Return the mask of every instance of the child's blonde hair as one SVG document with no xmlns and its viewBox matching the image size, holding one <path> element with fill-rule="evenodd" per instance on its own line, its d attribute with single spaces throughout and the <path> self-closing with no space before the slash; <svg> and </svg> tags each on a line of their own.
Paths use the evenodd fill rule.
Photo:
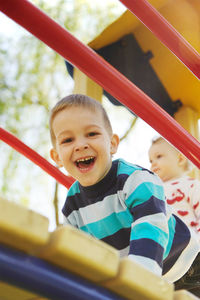
<svg viewBox="0 0 200 300">
<path fill-rule="evenodd" d="M 76 107 L 80 107 L 88 109 L 94 111 L 99 111 L 102 113 L 103 119 L 105 123 L 105 126 L 110 136 L 112 136 L 113 133 L 111 124 L 107 114 L 101 103 L 88 96 L 80 94 L 73 94 L 65 97 L 60 100 L 51 110 L 49 123 L 51 140 L 53 147 L 55 147 L 56 142 L 56 138 L 54 132 L 52 124 L 54 119 L 58 112 L 59 112 L 67 108 Z"/>
</svg>

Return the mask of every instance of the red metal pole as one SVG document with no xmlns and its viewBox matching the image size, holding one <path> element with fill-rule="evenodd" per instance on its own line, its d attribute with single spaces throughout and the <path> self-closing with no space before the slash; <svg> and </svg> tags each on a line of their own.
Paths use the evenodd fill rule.
<svg viewBox="0 0 200 300">
<path fill-rule="evenodd" d="M 145 121 L 183 153 L 198 167 L 200 167 L 200 143 L 193 137 L 168 114 L 149 97 L 125 77 L 91 49 L 79 41 L 67 31 L 32 4 L 26 0 L 0 0 L 0 8 L 6 15 L 25 28 L 38 38 L 82 71 L 88 76 L 95 81 L 122 103 L 133 111 L 137 115 Z"/>
<path fill-rule="evenodd" d="M 120 0 L 147 28 L 165 45 L 183 62 L 186 67 L 188 67 L 197 78 L 200 79 L 200 54 L 183 38 L 179 32 L 177 32 L 175 28 L 170 24 L 168 22 L 148 1 L 144 0 Z"/>
<path fill-rule="evenodd" d="M 71 177 L 66 176 L 55 167 L 51 164 L 45 159 L 29 147 L 22 142 L 16 137 L 7 131 L 2 128 L 0 128 L 0 136 L 1 140 L 2 140 L 13 148 L 20 153 L 29 159 L 34 163 L 36 164 L 46 172 L 53 177 L 60 183 L 66 187 L 67 188 L 69 188 L 75 180 Z"/>
</svg>

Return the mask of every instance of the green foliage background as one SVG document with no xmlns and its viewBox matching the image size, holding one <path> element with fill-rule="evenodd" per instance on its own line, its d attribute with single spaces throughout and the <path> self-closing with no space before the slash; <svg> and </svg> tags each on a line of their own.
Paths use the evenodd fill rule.
<svg viewBox="0 0 200 300">
<path fill-rule="evenodd" d="M 10 35 L 6 35 L 6 27 L 4 34 L 0 34 L 0 123 L 2 127 L 15 135 L 21 140 L 44 157 L 49 160 L 50 141 L 48 127 L 49 110 L 60 98 L 72 92 L 73 88 L 73 80 L 68 76 L 63 58 L 18 25 L 16 23 L 16 34 Z M 37 166 L 11 148 L 7 145 L 0 141 L 1 164 L 0 165 L 0 195 L 8 200 L 17 202 L 44 214 L 52 220 L 53 226 L 59 223 L 59 190 L 54 180 Z M 75 0 L 57 0 L 55 1 L 35 0 L 30 1 L 45 12 L 62 26 L 84 43 L 88 42 L 101 32 L 104 28 L 121 14 L 125 9 L 116 1 L 107 1 Z"/>
</svg>

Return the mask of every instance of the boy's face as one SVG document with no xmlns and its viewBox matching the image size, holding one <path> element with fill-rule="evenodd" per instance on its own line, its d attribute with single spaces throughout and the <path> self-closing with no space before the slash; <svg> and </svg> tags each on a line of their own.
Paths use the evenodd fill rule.
<svg viewBox="0 0 200 300">
<path fill-rule="evenodd" d="M 112 154 L 116 153 L 119 141 L 118 136 L 114 135 L 111 137 L 106 129 L 102 114 L 100 111 L 93 111 L 89 109 L 81 107 L 70 107 L 58 112 L 53 121 L 52 125 L 56 138 L 56 149 L 52 149 L 50 153 L 52 158 L 61 168 L 63 165 L 70 175 L 80 182 L 81 185 L 88 186 L 95 184 L 99 181 L 106 175 L 110 168 L 112 163 Z"/>
<path fill-rule="evenodd" d="M 161 140 L 152 145 L 149 151 L 149 158 L 151 165 L 151 171 L 152 171 L 158 175 L 162 180 L 162 181 L 166 181 L 174 179 L 181 176 L 183 174 L 183 170 L 181 166 L 181 157 L 176 149 L 175 149 L 165 141 Z"/>
</svg>

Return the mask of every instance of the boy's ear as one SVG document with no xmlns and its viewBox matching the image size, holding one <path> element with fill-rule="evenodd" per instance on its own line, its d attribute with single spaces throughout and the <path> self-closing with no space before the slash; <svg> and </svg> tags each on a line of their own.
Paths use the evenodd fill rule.
<svg viewBox="0 0 200 300">
<path fill-rule="evenodd" d="M 63 165 L 60 159 L 58 152 L 53 148 L 50 150 L 50 155 L 52 159 L 59 167 L 63 167 Z"/>
<path fill-rule="evenodd" d="M 118 135 L 117 134 L 113 134 L 112 138 L 111 139 L 111 154 L 115 154 L 117 152 L 118 146 L 120 141 Z"/>
</svg>

